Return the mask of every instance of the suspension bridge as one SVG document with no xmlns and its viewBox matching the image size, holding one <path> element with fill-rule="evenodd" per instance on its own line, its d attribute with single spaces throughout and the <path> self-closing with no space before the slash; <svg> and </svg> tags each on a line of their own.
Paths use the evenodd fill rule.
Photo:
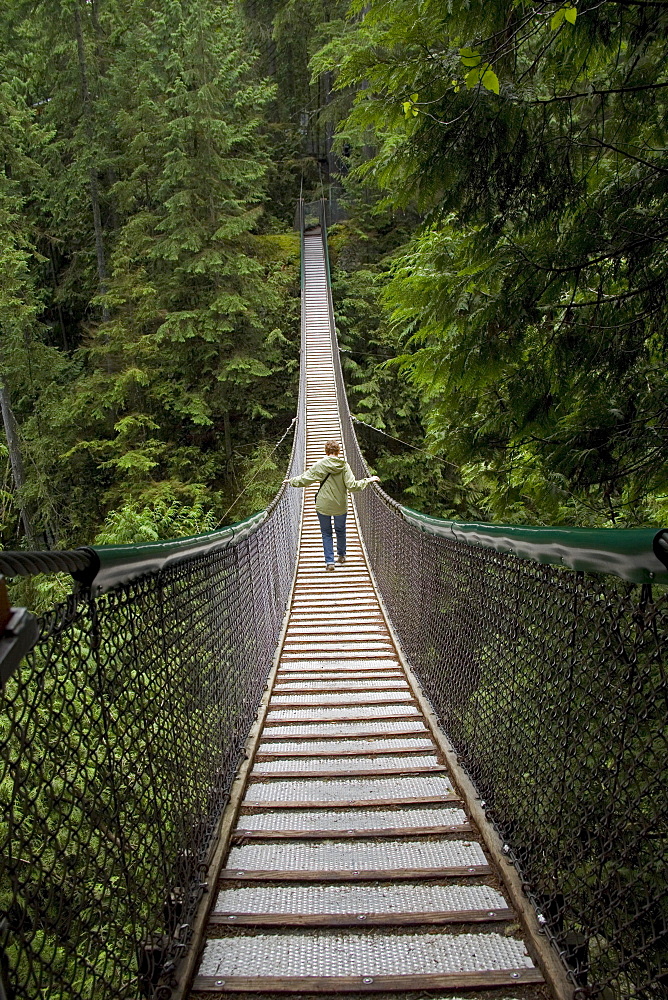
<svg viewBox="0 0 668 1000">
<path fill-rule="evenodd" d="M 348 560 L 326 574 L 312 494 L 284 486 L 266 511 L 230 528 L 192 539 L 56 553 L 1 553 L 0 568 L 6 576 L 68 571 L 78 583 L 70 598 L 40 618 L 6 607 L 0 653 L 3 688 L 0 788 L 6 813 L 2 828 L 0 998 L 192 998 L 235 993 L 450 996 L 532 1000 L 601 996 L 611 1000 L 664 997 L 668 986 L 668 800 L 666 778 L 668 532 L 528 528 L 440 521 L 399 506 L 376 485 L 357 495 L 348 512 Z M 302 337 L 299 403 L 289 475 L 320 458 L 327 438 L 341 440 L 356 478 L 367 474 L 348 409 L 336 338 L 327 251 L 326 205 L 302 205 Z"/>
</svg>

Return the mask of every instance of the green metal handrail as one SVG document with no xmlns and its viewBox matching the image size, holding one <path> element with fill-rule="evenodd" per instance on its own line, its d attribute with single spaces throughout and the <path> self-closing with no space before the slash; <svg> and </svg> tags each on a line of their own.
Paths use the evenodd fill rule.
<svg viewBox="0 0 668 1000">
<path fill-rule="evenodd" d="M 398 505 L 404 519 L 422 531 L 444 538 L 449 538 L 542 563 L 562 565 L 577 571 L 613 574 L 630 582 L 668 584 L 668 531 L 652 529 L 583 528 L 562 526 L 533 526 L 454 521 L 436 518 Z"/>
</svg>

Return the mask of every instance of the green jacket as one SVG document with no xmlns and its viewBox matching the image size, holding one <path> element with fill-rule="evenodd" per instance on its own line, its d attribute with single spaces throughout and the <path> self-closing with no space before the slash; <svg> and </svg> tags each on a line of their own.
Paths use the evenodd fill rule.
<svg viewBox="0 0 668 1000">
<path fill-rule="evenodd" d="M 295 477 L 289 480 L 290 485 L 294 487 L 305 487 L 324 480 L 329 473 L 328 477 L 319 490 L 316 502 L 316 510 L 323 515 L 339 515 L 347 512 L 347 493 L 361 491 L 373 481 L 369 478 L 356 481 L 347 462 L 342 457 L 329 455 L 318 461 L 300 476 Z"/>
</svg>

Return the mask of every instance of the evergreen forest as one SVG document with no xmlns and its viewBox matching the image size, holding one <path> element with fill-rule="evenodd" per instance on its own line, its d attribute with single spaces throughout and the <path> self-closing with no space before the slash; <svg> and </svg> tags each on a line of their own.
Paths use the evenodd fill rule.
<svg viewBox="0 0 668 1000">
<path fill-rule="evenodd" d="M 334 297 L 346 380 L 363 450 L 390 495 L 409 506 L 442 517 L 510 523 L 664 527 L 668 519 L 668 384 L 666 377 L 668 234 L 668 4 L 654 0 L 244 0 L 5 0 L 0 13 L 0 400 L 2 407 L 0 529 L 3 548 L 62 548 L 190 535 L 239 520 L 269 503 L 285 472 L 299 371 L 299 238 L 293 227 L 296 201 L 325 197 L 330 205 Z"/>
</svg>

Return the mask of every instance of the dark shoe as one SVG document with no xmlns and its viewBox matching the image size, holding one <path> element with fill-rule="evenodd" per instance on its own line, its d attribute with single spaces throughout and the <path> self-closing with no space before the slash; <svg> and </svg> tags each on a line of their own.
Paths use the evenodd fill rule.
<svg viewBox="0 0 668 1000">
<path fill-rule="evenodd" d="M 346 557 L 343 555 L 338 555 L 338 563 L 340 564 L 344 564 L 346 561 Z"/>
<path fill-rule="evenodd" d="M 335 570 L 335 564 L 333 563 L 326 563 L 326 570 Z"/>
</svg>

